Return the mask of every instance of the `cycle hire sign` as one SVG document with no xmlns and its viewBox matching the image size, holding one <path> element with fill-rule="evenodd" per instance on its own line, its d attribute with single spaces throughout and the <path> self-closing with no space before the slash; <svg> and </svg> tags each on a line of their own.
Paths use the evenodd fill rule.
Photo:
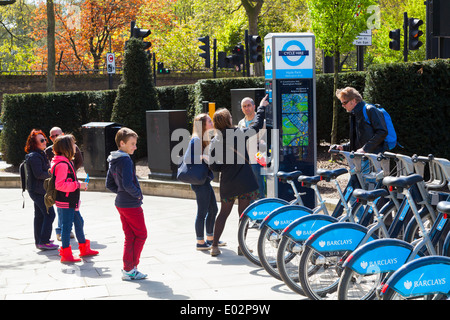
<svg viewBox="0 0 450 320">
<path fill-rule="evenodd" d="M 314 45 L 312 36 L 297 36 L 291 37 L 287 36 L 285 37 L 277 37 L 272 42 L 270 38 L 265 41 L 265 79 L 294 79 L 313 78 Z"/>
</svg>

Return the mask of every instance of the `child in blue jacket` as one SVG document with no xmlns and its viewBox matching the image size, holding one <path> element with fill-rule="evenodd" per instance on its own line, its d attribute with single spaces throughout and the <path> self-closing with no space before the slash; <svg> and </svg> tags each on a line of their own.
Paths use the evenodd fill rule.
<svg viewBox="0 0 450 320">
<path fill-rule="evenodd" d="M 136 175 L 134 163 L 130 157 L 136 149 L 138 135 L 133 130 L 123 127 L 116 133 L 115 140 L 118 150 L 112 152 L 108 158 L 109 166 L 106 181 L 106 187 L 113 192 L 117 194 L 115 201 L 115 205 L 119 213 L 125 237 L 123 260 L 122 280 L 137 280 L 144 279 L 148 276 L 142 273 L 137 270 L 141 253 L 147 237 L 147 231 L 143 211 L 141 206 L 143 198 L 142 192 L 138 181 Z"/>
</svg>

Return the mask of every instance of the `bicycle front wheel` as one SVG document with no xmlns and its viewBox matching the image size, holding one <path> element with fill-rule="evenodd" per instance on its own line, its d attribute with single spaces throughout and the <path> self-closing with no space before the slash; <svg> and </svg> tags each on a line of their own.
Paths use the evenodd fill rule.
<svg viewBox="0 0 450 320">
<path fill-rule="evenodd" d="M 306 295 L 300 285 L 298 274 L 298 269 L 303 248 L 302 244 L 298 243 L 287 237 L 283 237 L 281 241 L 278 249 L 277 258 L 277 267 L 281 278 L 288 287 L 295 292 L 301 295 Z"/>
<path fill-rule="evenodd" d="M 338 300 L 371 300 L 376 298 L 376 290 L 380 287 L 382 279 L 384 279 L 386 273 L 379 273 L 363 275 L 357 273 L 350 268 L 345 268 L 338 286 Z"/>
<path fill-rule="evenodd" d="M 259 258 L 257 254 L 257 249 L 259 234 L 260 234 L 259 229 L 260 221 L 250 219 L 248 216 L 244 215 L 241 219 L 239 224 L 238 235 L 239 250 L 249 261 L 256 265 L 260 267 L 262 266 Z"/>
<path fill-rule="evenodd" d="M 307 297 L 313 300 L 330 299 L 336 299 L 336 294 L 331 294 L 336 292 L 342 271 L 342 265 L 348 252 L 332 252 L 320 253 L 313 248 L 305 245 L 300 261 L 299 268 L 299 276 L 300 284 Z"/>
<path fill-rule="evenodd" d="M 272 276 L 281 281 L 281 277 L 278 271 L 277 266 L 277 255 L 279 244 L 281 240 L 281 235 L 267 226 L 266 224 L 261 230 L 258 241 L 258 255 L 261 263 L 265 270 Z"/>
</svg>

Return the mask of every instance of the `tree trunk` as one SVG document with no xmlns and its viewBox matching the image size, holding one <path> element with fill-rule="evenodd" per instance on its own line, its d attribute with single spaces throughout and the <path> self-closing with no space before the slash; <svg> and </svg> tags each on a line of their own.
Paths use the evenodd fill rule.
<svg viewBox="0 0 450 320">
<path fill-rule="evenodd" d="M 338 79 L 339 65 L 340 61 L 339 60 L 340 54 L 337 50 L 334 53 L 334 71 L 333 92 L 333 111 L 332 122 L 331 141 L 331 145 L 336 144 L 338 143 L 337 139 L 338 127 L 338 114 L 339 104 L 338 100 L 335 95 L 336 92 L 338 88 Z"/>
<path fill-rule="evenodd" d="M 47 31 L 47 87 L 47 91 L 51 92 L 55 91 L 55 65 L 56 61 L 55 42 L 55 18 L 54 5 L 53 0 L 47 0 L 47 24 L 48 22 Z"/>
</svg>

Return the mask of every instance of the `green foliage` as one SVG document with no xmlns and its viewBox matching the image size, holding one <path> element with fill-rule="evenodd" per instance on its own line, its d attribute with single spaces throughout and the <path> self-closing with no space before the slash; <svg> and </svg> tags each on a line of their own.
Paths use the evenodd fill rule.
<svg viewBox="0 0 450 320">
<path fill-rule="evenodd" d="M 146 110 L 154 110 L 159 109 L 156 93 L 151 77 L 149 61 L 144 49 L 142 40 L 133 38 L 128 41 L 124 59 L 124 67 L 123 71 L 122 82 L 119 86 L 117 96 L 113 108 L 111 120 L 135 131 L 139 136 L 139 147 L 137 150 L 137 157 L 147 154 L 146 133 Z"/>
<path fill-rule="evenodd" d="M 317 46 L 324 50 L 328 56 L 332 56 L 334 52 L 344 53 L 353 50 L 354 47 L 352 43 L 356 38 L 357 35 L 363 31 L 368 29 L 367 22 L 370 15 L 367 10 L 370 6 L 375 4 L 375 0 L 350 0 L 346 1 L 328 0 L 309 0 L 308 5 L 312 26 L 312 30 L 316 36 Z"/>
<path fill-rule="evenodd" d="M 385 0 L 379 4 L 381 17 L 380 26 L 372 31 L 372 45 L 367 47 L 365 57 L 366 65 L 378 64 L 396 62 L 403 62 L 403 43 L 404 39 L 403 24 L 403 13 L 407 12 L 409 17 L 422 19 L 424 23 L 420 28 L 424 33 L 420 38 L 424 45 L 418 50 L 409 51 L 408 61 L 420 61 L 425 59 L 426 25 L 426 7 L 423 0 L 409 0 L 405 1 L 389 0 Z M 391 50 L 389 47 L 390 37 L 388 32 L 395 29 L 401 29 L 401 50 L 397 51 Z"/>
</svg>

